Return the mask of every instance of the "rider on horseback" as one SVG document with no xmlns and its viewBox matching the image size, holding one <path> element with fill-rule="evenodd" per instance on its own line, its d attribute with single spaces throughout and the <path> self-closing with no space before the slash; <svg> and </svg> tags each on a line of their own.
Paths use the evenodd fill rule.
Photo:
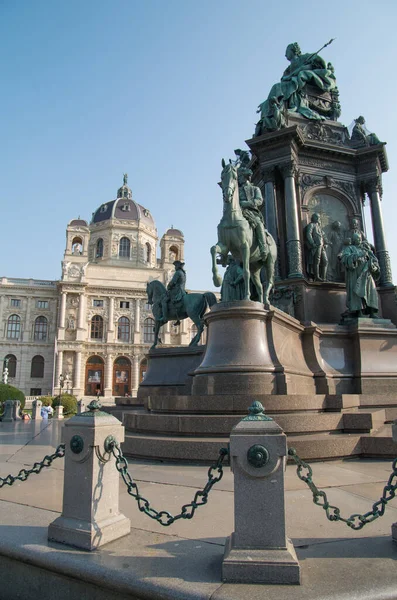
<svg viewBox="0 0 397 600">
<path fill-rule="evenodd" d="M 176 260 L 173 264 L 175 267 L 175 272 L 171 280 L 167 286 L 167 290 L 164 294 L 161 300 L 162 316 L 160 320 L 165 324 L 168 320 L 168 303 L 170 300 L 173 304 L 177 314 L 183 303 L 183 298 L 186 293 L 185 289 L 186 279 L 186 274 L 183 268 L 186 263 Z M 175 324 L 179 324 L 179 320 Z"/>
<path fill-rule="evenodd" d="M 252 171 L 244 163 L 239 166 L 237 171 L 239 190 L 239 201 L 242 208 L 243 215 L 249 223 L 255 233 L 259 248 L 261 259 L 266 260 L 268 253 L 268 245 L 266 239 L 264 220 L 260 209 L 263 204 L 263 198 L 260 188 L 251 183 Z"/>
</svg>

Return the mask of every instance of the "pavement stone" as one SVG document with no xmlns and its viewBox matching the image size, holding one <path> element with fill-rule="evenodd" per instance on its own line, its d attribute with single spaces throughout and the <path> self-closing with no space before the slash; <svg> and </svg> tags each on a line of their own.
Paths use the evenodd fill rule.
<svg viewBox="0 0 397 600">
<path fill-rule="evenodd" d="M 199 600 L 277 600 L 332 600 L 384 600 L 397 599 L 397 544 L 391 541 L 391 524 L 397 521 L 397 498 L 390 502 L 383 516 L 356 533 L 342 523 L 330 523 L 322 508 L 313 504 L 310 490 L 297 478 L 295 465 L 288 465 L 286 473 L 286 509 L 287 531 L 295 546 L 302 570 L 302 586 L 224 585 L 220 579 L 224 540 L 233 531 L 233 476 L 226 466 L 223 480 L 212 491 L 207 505 L 200 507 L 192 520 L 182 520 L 169 527 L 163 527 L 139 511 L 135 500 L 128 495 L 124 483 L 120 481 L 120 509 L 131 521 L 132 533 L 91 554 L 47 542 L 47 526 L 61 511 L 64 459 L 56 459 L 52 466 L 27 480 L 0 489 L 0 570 L 2 574 L 1 600 L 66 600 L 77 595 L 86 600 L 168 599 Z M 314 481 L 318 487 L 326 490 L 330 503 L 340 507 L 343 515 L 368 511 L 380 496 L 391 471 L 391 460 L 348 460 L 312 463 Z M 130 470 L 142 493 L 156 509 L 176 512 L 193 498 L 195 490 L 206 485 L 208 467 L 130 460 Z M 0 423 L 0 477 L 12 474 L 53 452 L 60 442 L 62 422 Z"/>
</svg>

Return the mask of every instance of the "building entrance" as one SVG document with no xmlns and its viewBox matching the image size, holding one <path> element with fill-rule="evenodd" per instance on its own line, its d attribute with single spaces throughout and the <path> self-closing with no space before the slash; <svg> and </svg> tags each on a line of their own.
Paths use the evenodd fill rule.
<svg viewBox="0 0 397 600">
<path fill-rule="evenodd" d="M 115 360 L 113 370 L 113 396 L 124 396 L 131 393 L 131 364 L 129 360 L 125 357 L 120 357 Z"/>
<path fill-rule="evenodd" d="M 85 389 L 85 394 L 89 396 L 95 396 L 99 392 L 100 395 L 103 395 L 104 383 L 104 362 L 102 358 L 98 356 L 91 356 L 87 361 L 86 366 Z"/>
</svg>

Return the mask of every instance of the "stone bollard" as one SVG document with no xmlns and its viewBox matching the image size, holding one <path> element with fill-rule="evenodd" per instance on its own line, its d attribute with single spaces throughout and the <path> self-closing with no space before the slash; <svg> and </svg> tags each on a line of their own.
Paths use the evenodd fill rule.
<svg viewBox="0 0 397 600">
<path fill-rule="evenodd" d="M 54 417 L 52 418 L 60 420 L 65 418 L 64 417 L 63 413 L 64 407 L 61 405 L 55 406 Z"/>
<path fill-rule="evenodd" d="M 106 452 L 105 442 L 114 437 L 120 444 L 124 439 L 124 428 L 115 417 L 99 410 L 100 404 L 94 400 L 88 407 L 89 411 L 73 417 L 65 422 L 63 429 L 63 440 L 65 444 L 65 468 L 64 477 L 63 508 L 61 516 L 50 524 L 48 532 L 48 539 L 86 550 L 93 550 L 130 532 L 130 521 L 119 510 L 119 474 L 115 466 L 115 460 L 112 454 Z"/>
<path fill-rule="evenodd" d="M 77 404 L 77 414 L 80 414 L 86 411 L 87 409 L 87 404 L 86 400 L 82 399 L 80 399 Z"/>
<path fill-rule="evenodd" d="M 4 412 L 2 418 L 2 422 L 13 422 L 13 407 L 14 403 L 13 400 L 6 400 L 3 405 L 4 407 Z"/>
<path fill-rule="evenodd" d="M 21 408 L 21 402 L 18 400 L 14 400 L 13 403 L 13 420 L 17 421 L 20 420 L 21 420 L 20 412 Z"/>
<path fill-rule="evenodd" d="M 32 402 L 32 420 L 42 420 L 41 411 L 42 406 L 42 402 L 40 400 L 36 399 Z"/>
<path fill-rule="evenodd" d="M 392 538 L 395 543 L 397 543 L 397 522 L 392 525 Z M 393 441 L 397 443 L 397 420 L 395 421 L 394 422 L 392 427 L 393 437 Z"/>
<path fill-rule="evenodd" d="M 222 567 L 222 578 L 224 582 L 239 583 L 300 584 L 300 567 L 292 542 L 286 537 L 285 518 L 284 477 L 287 449 L 286 436 L 281 428 L 271 419 L 264 414 L 262 405 L 255 401 L 249 409 L 250 414 L 241 421 L 233 428 L 230 438 L 230 458 L 234 479 L 235 530 L 227 540 Z"/>
</svg>

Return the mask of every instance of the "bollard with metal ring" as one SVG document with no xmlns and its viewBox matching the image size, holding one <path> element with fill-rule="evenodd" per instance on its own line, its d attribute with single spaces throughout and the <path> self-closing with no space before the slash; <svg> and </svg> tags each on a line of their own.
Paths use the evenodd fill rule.
<svg viewBox="0 0 397 600">
<path fill-rule="evenodd" d="M 222 580 L 228 583 L 249 583 L 300 584 L 300 568 L 293 545 L 286 536 L 285 517 L 284 478 L 287 450 L 286 436 L 281 428 L 270 418 L 265 415 L 263 407 L 259 402 L 254 402 L 249 409 L 249 414 L 233 428 L 230 438 L 230 462 L 234 477 L 235 530 L 227 540 L 222 567 Z"/>
<path fill-rule="evenodd" d="M 63 505 L 62 514 L 50 524 L 47 539 L 86 550 L 92 550 L 130 533 L 130 521 L 119 510 L 119 475 L 114 465 L 114 459 L 109 448 L 109 436 L 120 442 L 124 441 L 124 428 L 118 419 L 100 410 L 101 404 L 95 400 L 88 405 L 89 410 L 66 421 L 63 430 L 63 440 L 65 444 L 65 464 Z"/>
</svg>

